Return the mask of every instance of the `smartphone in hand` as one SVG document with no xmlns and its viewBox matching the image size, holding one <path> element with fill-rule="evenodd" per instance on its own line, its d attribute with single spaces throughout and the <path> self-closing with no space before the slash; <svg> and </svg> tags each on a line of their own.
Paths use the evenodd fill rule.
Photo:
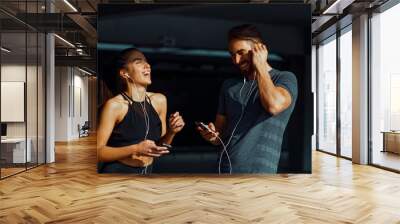
<svg viewBox="0 0 400 224">
<path fill-rule="evenodd" d="M 209 127 L 202 122 L 195 122 L 196 126 L 197 126 L 203 129 L 204 130 L 206 130 L 210 132 L 213 132 Z"/>
<path fill-rule="evenodd" d="M 169 150 L 173 147 L 171 145 L 164 143 L 162 143 L 161 146 L 169 148 L 167 149 Z"/>
</svg>

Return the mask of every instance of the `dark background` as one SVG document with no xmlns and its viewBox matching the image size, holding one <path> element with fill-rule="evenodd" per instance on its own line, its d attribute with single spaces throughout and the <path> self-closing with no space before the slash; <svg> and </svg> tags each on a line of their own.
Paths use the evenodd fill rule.
<svg viewBox="0 0 400 224">
<path fill-rule="evenodd" d="M 233 65 L 227 50 L 227 32 L 231 27 L 245 23 L 252 23 L 258 27 L 269 50 L 269 62 L 275 69 L 292 71 L 297 76 L 299 93 L 295 108 L 285 132 L 279 168 L 280 173 L 311 173 L 311 142 L 313 114 L 311 88 L 311 13 L 310 5 L 296 4 L 287 5 L 275 4 L 222 4 L 172 5 L 148 4 L 126 5 L 99 5 L 98 30 L 98 63 L 99 85 L 99 104 L 103 103 L 109 96 L 102 82 L 105 76 L 110 75 L 113 58 L 122 50 L 129 47 L 136 47 L 143 51 L 152 68 L 152 84 L 148 91 L 164 93 L 168 100 L 168 114 L 179 110 L 186 123 L 185 129 L 178 134 L 173 143 L 174 152 L 155 163 L 154 172 L 211 172 L 215 170 L 217 156 L 216 150 L 201 138 L 194 128 L 194 121 L 214 122 L 218 101 L 219 88 L 225 79 L 236 76 L 240 77 L 240 73 Z"/>
</svg>

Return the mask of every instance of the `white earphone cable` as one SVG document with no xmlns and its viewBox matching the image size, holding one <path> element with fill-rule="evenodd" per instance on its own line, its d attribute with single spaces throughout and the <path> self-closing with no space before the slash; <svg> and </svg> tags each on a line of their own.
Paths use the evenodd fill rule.
<svg viewBox="0 0 400 224">
<path fill-rule="evenodd" d="M 249 91 L 244 99 L 244 103 L 242 106 L 242 111 L 240 116 L 232 131 L 232 132 L 226 144 L 225 144 L 219 136 L 216 136 L 221 143 L 223 150 L 220 155 L 219 160 L 219 167 L 218 165 L 219 174 L 221 174 L 221 164 L 222 158 L 224 151 L 227 156 L 229 164 L 230 172 L 229 172 L 231 175 L 232 171 L 232 166 L 229 154 L 227 150 L 227 146 L 228 147 L 240 122 L 243 117 L 244 113 L 245 106 L 247 103 L 246 99 L 251 96 L 252 93 L 256 88 L 253 89 L 253 84 L 256 82 L 254 81 L 253 81 L 250 87 Z M 239 95 L 241 99 L 241 93 L 244 86 L 246 82 L 246 81 L 244 78 L 243 84 L 239 92 Z"/>
<path fill-rule="evenodd" d="M 146 89 L 145 90 L 144 95 L 144 99 L 143 106 L 141 101 L 139 101 L 139 103 L 142 109 L 144 117 L 146 129 L 145 133 L 144 140 L 147 140 L 147 138 L 149 131 L 150 128 L 149 123 L 149 117 L 146 108 Z M 142 174 L 147 174 L 147 170 L 148 166 L 146 164 L 144 171 L 143 169 Z M 140 97 L 137 91 L 136 94 L 136 95 L 139 100 L 140 100 Z M 137 90 L 137 88 L 135 82 L 133 82 L 134 85 Z"/>
</svg>

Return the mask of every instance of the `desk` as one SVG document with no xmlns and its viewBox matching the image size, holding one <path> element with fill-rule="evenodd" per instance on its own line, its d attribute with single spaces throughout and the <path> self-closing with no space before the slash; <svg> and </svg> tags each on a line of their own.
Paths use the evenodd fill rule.
<svg viewBox="0 0 400 224">
<path fill-rule="evenodd" d="M 380 133 L 383 133 L 383 151 L 381 152 L 390 152 L 400 154 L 400 131 L 385 131 Z"/>
<path fill-rule="evenodd" d="M 27 140 L 25 143 L 25 138 L 7 138 L 5 139 L 1 139 L 1 153 L 2 159 L 6 159 L 6 163 L 22 163 L 31 162 L 31 146 L 32 142 L 30 138 L 27 138 Z M 28 143 L 25 152 L 25 148 L 26 142 Z"/>
</svg>

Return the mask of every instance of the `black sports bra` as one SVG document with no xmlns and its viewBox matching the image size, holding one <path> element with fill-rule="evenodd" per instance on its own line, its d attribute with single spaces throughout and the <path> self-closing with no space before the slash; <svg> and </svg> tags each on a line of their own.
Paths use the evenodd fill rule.
<svg viewBox="0 0 400 224">
<path fill-rule="evenodd" d="M 129 102 L 128 110 L 126 114 L 122 120 L 114 127 L 107 143 L 107 146 L 114 147 L 121 147 L 139 143 L 145 139 L 146 131 L 146 126 L 144 113 L 142 107 L 141 103 L 133 100 L 127 95 L 125 93 L 121 93 L 124 99 Z M 144 103 L 149 120 L 149 131 L 147 137 L 148 140 L 152 140 L 156 142 L 161 138 L 161 134 L 162 126 L 161 121 L 158 114 L 155 110 L 151 104 L 150 98 L 146 96 Z"/>
</svg>

